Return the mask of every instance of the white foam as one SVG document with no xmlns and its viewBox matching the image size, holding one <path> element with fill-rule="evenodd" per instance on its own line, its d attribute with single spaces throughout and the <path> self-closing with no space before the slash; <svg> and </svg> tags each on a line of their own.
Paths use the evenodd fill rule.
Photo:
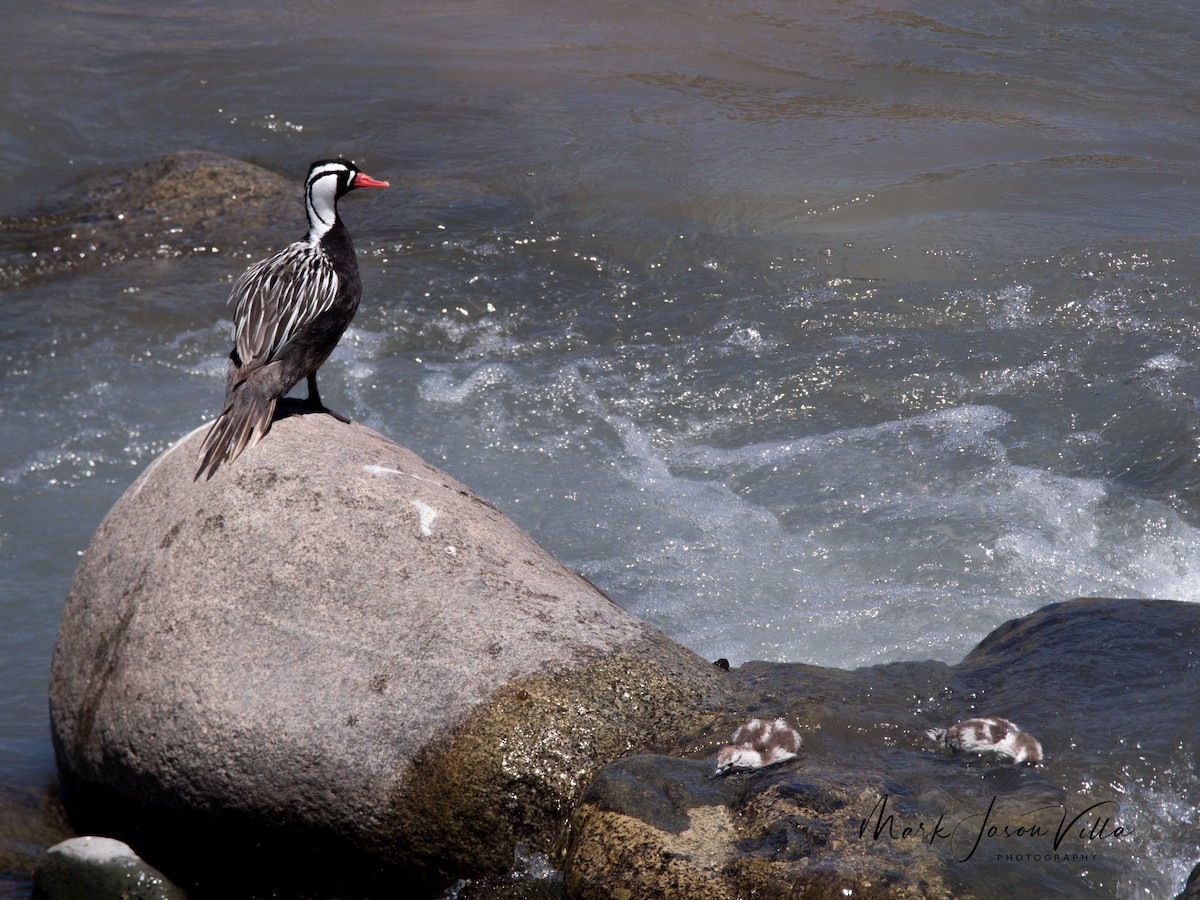
<svg viewBox="0 0 1200 900">
<path fill-rule="evenodd" d="M 997 299 L 1000 304 L 1000 312 L 990 320 L 993 327 L 1003 328 L 1008 327 L 1026 327 L 1042 323 L 1046 318 L 1031 311 L 1031 302 L 1033 298 L 1033 290 L 1029 285 L 1015 284 L 1004 288 L 997 292 Z"/>
<path fill-rule="evenodd" d="M 604 412 L 624 451 L 617 466 L 642 512 L 634 558 L 598 564 L 592 573 L 640 614 L 707 657 L 808 661 L 845 667 L 903 658 L 939 658 L 953 663 L 998 624 L 1051 602 L 1088 595 L 1196 597 L 1200 588 L 1200 533 L 1160 503 L 1115 497 L 1108 483 L 1016 465 L 1010 461 L 1000 433 L 1013 419 L 997 407 L 969 405 L 866 427 L 730 448 L 674 443 L 622 416 Z"/>
<path fill-rule="evenodd" d="M 478 367 L 465 378 L 456 380 L 452 373 L 444 371 L 432 374 L 423 380 L 420 386 L 420 397 L 426 401 L 450 404 L 462 404 L 475 395 L 497 386 L 506 384 L 514 380 L 514 374 L 507 364 L 489 363 Z"/>
<path fill-rule="evenodd" d="M 736 448 L 715 448 L 700 446 L 683 448 L 676 456 L 678 461 L 730 472 L 742 472 L 748 467 L 760 468 L 794 461 L 801 457 L 858 446 L 877 447 L 886 441 L 916 441 L 920 432 L 928 433 L 929 437 L 955 447 L 994 450 L 997 444 L 987 435 L 1012 420 L 1010 415 L 996 407 L 980 405 L 967 405 L 881 423 L 866 427 L 846 429 L 784 441 L 756 443 Z"/>
<path fill-rule="evenodd" d="M 1175 354 L 1171 353 L 1164 353 L 1153 357 L 1144 364 L 1143 368 L 1147 370 L 1153 370 L 1170 373 L 1182 368 L 1187 368 L 1191 366 L 1189 362 Z"/>
</svg>

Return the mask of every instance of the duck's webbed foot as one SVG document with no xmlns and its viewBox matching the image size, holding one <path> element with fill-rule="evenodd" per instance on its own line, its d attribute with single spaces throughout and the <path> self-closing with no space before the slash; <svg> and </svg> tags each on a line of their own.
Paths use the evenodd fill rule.
<svg viewBox="0 0 1200 900">
<path fill-rule="evenodd" d="M 350 424 L 351 418 L 326 407 L 321 401 L 316 381 L 315 373 L 309 375 L 307 380 L 308 388 L 308 396 L 304 403 L 306 409 L 313 412 L 319 412 L 327 414 L 344 423 Z"/>
</svg>

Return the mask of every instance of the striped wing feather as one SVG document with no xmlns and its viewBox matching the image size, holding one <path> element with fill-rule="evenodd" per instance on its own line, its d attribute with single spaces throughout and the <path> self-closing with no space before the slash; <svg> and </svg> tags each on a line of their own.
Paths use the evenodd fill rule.
<svg viewBox="0 0 1200 900">
<path fill-rule="evenodd" d="M 296 242 L 272 257 L 253 266 L 244 273 L 234 285 L 229 302 L 236 303 L 233 339 L 243 366 L 263 365 L 286 354 L 289 344 L 299 332 L 330 308 L 338 298 L 338 277 L 329 261 L 319 249 L 305 242 Z"/>
</svg>

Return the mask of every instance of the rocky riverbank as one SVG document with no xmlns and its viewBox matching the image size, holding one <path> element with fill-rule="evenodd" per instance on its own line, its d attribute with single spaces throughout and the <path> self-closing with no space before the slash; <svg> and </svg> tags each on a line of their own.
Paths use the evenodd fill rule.
<svg viewBox="0 0 1200 900">
<path fill-rule="evenodd" d="M 1174 805 L 1179 798 L 1165 792 L 1164 775 L 1195 747 L 1196 723 L 1186 710 L 1199 699 L 1195 642 L 1200 638 L 1200 606 L 1166 601 L 1086 599 L 1050 606 L 995 630 L 959 665 L 925 662 L 887 664 L 849 672 L 799 664 L 750 663 L 731 672 L 735 686 L 712 728 L 667 755 L 630 756 L 604 767 L 575 810 L 566 870 L 569 897 L 664 896 L 687 898 L 750 896 L 1002 898 L 1017 890 L 1032 896 L 1122 897 L 1140 890 L 1167 897 L 1154 882 L 1155 787 Z M 806 738 L 800 758 L 774 767 L 709 779 L 716 748 L 746 715 L 788 717 Z M 924 731 L 959 719 L 986 714 L 1008 715 L 1042 740 L 1047 756 L 1039 766 L 1013 765 L 998 755 L 950 754 L 930 741 Z M 1142 763 L 1132 763 L 1123 748 L 1135 743 Z"/>
<path fill-rule="evenodd" d="M 933 662 L 897 663 L 849 672 L 798 664 L 751 663 L 727 673 L 632 618 L 465 487 L 379 434 L 320 414 L 279 419 L 267 440 L 209 481 L 193 479 L 200 436 L 194 433 L 151 465 L 107 516 L 80 566 L 66 606 L 52 670 L 52 727 L 67 804 L 78 828 L 121 837 L 199 895 L 371 893 L 400 877 L 431 895 L 458 880 L 503 877 L 520 853 L 542 854 L 562 870 L 570 897 L 846 896 L 989 897 L 1015 884 L 1036 892 L 1126 877 L 1148 835 L 1111 777 L 1115 722 L 1137 723 L 1143 750 L 1156 760 L 1192 738 L 1200 607 L 1164 601 L 1079 600 L 1050 607 L 996 630 L 957 667 Z M 1047 759 L 1037 768 L 937 751 L 924 730 L 981 713 L 1011 716 L 1044 742 Z M 716 751 L 747 716 L 786 717 L 805 737 L 798 759 L 711 779 Z M 1052 875 L 1021 860 L 1066 856 Z"/>
</svg>

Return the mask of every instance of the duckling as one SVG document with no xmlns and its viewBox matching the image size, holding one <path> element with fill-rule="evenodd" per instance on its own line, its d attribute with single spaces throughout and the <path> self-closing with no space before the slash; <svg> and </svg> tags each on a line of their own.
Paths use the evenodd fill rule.
<svg viewBox="0 0 1200 900">
<path fill-rule="evenodd" d="M 733 734 L 733 743 L 721 748 L 718 754 L 716 769 L 712 777 L 723 775 L 735 768 L 759 768 L 773 765 L 796 757 L 802 745 L 802 739 L 799 733 L 782 718 L 771 720 L 752 718 L 741 724 Z"/>
<path fill-rule="evenodd" d="M 955 753 L 961 750 L 978 753 L 992 752 L 1010 758 L 1016 763 L 1038 764 L 1044 758 L 1040 741 L 1008 719 L 997 717 L 982 717 L 964 720 L 945 728 L 934 728 L 924 732 L 928 738 L 938 743 L 942 743 Z"/>
</svg>

